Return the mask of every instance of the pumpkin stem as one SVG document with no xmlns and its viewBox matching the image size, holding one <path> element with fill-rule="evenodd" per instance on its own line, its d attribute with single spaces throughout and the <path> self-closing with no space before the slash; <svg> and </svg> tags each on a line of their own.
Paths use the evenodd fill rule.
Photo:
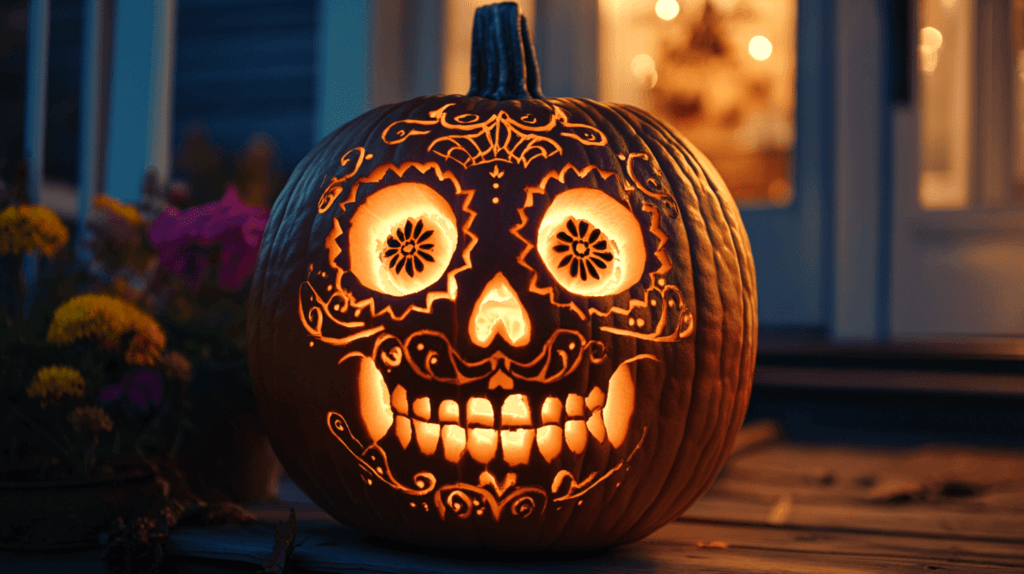
<svg viewBox="0 0 1024 574">
<path fill-rule="evenodd" d="M 525 17 L 520 15 L 518 5 L 513 1 L 479 7 L 475 13 L 471 65 L 471 86 L 467 95 L 499 100 L 533 98 L 543 98 L 535 54 Z"/>
</svg>

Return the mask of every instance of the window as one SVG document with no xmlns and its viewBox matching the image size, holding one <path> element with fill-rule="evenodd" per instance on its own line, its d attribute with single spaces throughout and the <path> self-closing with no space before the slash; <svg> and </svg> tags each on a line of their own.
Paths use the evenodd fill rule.
<svg viewBox="0 0 1024 574">
<path fill-rule="evenodd" d="M 918 4 L 919 42 L 917 74 L 920 113 L 918 146 L 920 167 L 918 189 L 919 206 L 925 210 L 959 210 L 1000 207 L 1019 207 L 1024 195 L 1024 0 L 920 0 Z"/>
<path fill-rule="evenodd" d="M 795 136 L 797 0 L 653 0 L 647 1 L 601 0 L 601 100 L 632 104 L 647 109 L 688 137 L 713 162 L 739 203 L 785 205 L 792 197 L 791 157 Z"/>
</svg>

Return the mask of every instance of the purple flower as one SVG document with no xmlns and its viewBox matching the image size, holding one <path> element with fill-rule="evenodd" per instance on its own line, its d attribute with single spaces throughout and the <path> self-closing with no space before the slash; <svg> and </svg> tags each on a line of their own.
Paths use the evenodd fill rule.
<svg viewBox="0 0 1024 574">
<path fill-rule="evenodd" d="M 104 404 L 110 403 L 126 397 L 130 404 L 142 411 L 147 411 L 161 403 L 163 399 L 164 389 L 163 376 L 155 369 L 147 368 L 129 370 L 123 377 L 120 383 L 107 386 L 100 390 L 99 401 Z"/>
<path fill-rule="evenodd" d="M 195 289 L 207 274 L 210 252 L 219 247 L 220 253 L 217 280 L 218 287 L 225 291 L 236 291 L 244 286 L 254 269 L 269 210 L 244 204 L 234 187 L 228 187 L 223 197 L 217 202 L 191 208 L 183 212 L 173 206 L 166 209 L 152 224 L 149 231 L 149 237 L 159 254 L 161 264 L 173 273 L 180 275 Z"/>
</svg>

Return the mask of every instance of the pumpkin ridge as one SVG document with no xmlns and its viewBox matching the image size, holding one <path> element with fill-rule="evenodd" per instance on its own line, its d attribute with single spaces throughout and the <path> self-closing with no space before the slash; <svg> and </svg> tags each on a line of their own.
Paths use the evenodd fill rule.
<svg viewBox="0 0 1024 574">
<path fill-rule="evenodd" d="M 739 299 L 740 307 L 739 313 L 737 318 L 741 332 L 746 332 L 746 309 L 749 293 L 743 284 L 744 266 L 739 257 L 740 249 L 736 249 L 737 239 L 734 226 L 729 224 L 729 217 L 731 210 L 721 193 L 712 182 L 709 174 L 705 171 L 703 162 L 698 161 L 692 153 L 692 148 L 687 145 L 681 145 L 682 155 L 689 167 L 698 178 L 707 194 L 715 197 L 709 201 L 713 204 L 708 206 L 712 211 L 712 215 L 719 215 L 729 232 L 728 236 L 733 246 L 732 252 L 735 256 L 736 270 L 740 275 L 740 285 L 742 294 Z M 721 391 L 732 391 L 728 394 L 735 396 L 733 401 L 725 401 L 729 407 L 729 416 L 724 417 L 723 421 L 729 422 L 722 431 L 718 431 L 719 423 L 715 425 L 711 438 L 715 438 L 723 432 L 725 433 L 724 441 L 713 440 L 705 447 L 715 445 L 722 442 L 717 448 L 717 455 L 713 457 L 707 452 L 702 452 L 701 460 L 710 462 L 724 460 L 733 441 L 730 437 L 734 437 L 739 425 L 735 417 L 731 416 L 736 396 L 742 392 L 743 383 L 747 370 L 743 367 L 748 357 L 746 346 L 742 337 L 737 343 L 739 347 L 736 354 L 736 366 L 735 387 L 728 389 L 722 388 Z M 727 369 L 724 363 L 733 355 L 724 349 L 720 354 L 720 373 L 733 372 L 731 368 Z M 713 473 L 705 473 L 706 478 L 693 496 L 693 500 L 710 485 L 714 478 Z M 723 342 L 734 338 L 726 336 L 729 330 L 727 322 L 723 321 Z M 664 135 L 671 137 L 677 135 L 661 128 Z M 679 495 L 679 499 L 686 500 L 685 491 Z M 719 381 L 725 382 L 730 380 L 720 376 Z M 716 267 L 722 271 L 718 266 L 719 258 L 715 257 Z M 721 414 L 721 409 L 712 409 L 717 413 Z M 703 474 L 698 472 L 693 476 L 696 478 Z M 725 316 L 737 315 L 734 311 Z M 716 468 L 716 464 L 711 464 L 710 469 Z M 710 238 L 718 235 L 709 233 Z"/>
<path fill-rule="evenodd" d="M 692 169 L 683 158 L 665 152 L 663 146 L 656 150 L 652 146 L 662 141 L 651 141 L 653 155 L 662 166 L 663 171 L 670 166 L 681 172 L 686 193 L 682 194 L 684 202 L 692 201 L 699 216 L 689 219 L 688 236 L 691 232 L 702 238 L 700 242 L 690 242 L 692 252 L 696 243 L 697 254 L 706 253 L 705 256 L 691 257 L 694 262 L 692 275 L 695 282 L 701 277 L 706 279 L 707 287 L 694 290 L 704 294 L 704 300 L 695 300 L 694 307 L 705 310 L 710 297 L 716 297 L 720 303 L 717 309 L 723 309 L 717 280 L 718 268 L 715 259 L 714 235 L 705 214 L 701 197 L 705 191 L 700 178 L 693 177 Z M 710 444 L 715 433 L 707 418 L 716 385 L 710 383 L 719 379 L 721 363 L 715 368 L 697 354 L 691 389 L 698 391 L 689 401 L 681 440 L 684 448 L 666 476 L 679 475 L 680 466 L 691 460 L 703 461 L 704 448 Z M 625 536 L 630 538 L 650 524 L 661 524 L 665 517 L 679 514 L 670 504 L 649 508 Z M 707 321 L 700 321 L 699 316 L 694 319 L 700 324 L 695 335 L 695 346 L 704 349 L 703 355 L 721 356 L 721 348 L 707 349 L 707 341 L 720 341 L 720 335 L 710 337 L 712 324 Z M 685 485 L 673 489 L 676 493 L 673 501 L 680 499 L 686 500 L 693 489 L 692 484 L 702 473 L 700 469 L 693 469 Z M 695 436 L 692 429 L 704 429 L 704 433 Z M 646 125 L 647 129 L 657 131 L 656 126 Z"/>
<path fill-rule="evenodd" d="M 645 516 L 650 512 L 656 510 L 658 506 L 649 502 L 662 497 L 665 491 L 671 484 L 670 477 L 679 474 L 675 466 L 667 466 L 655 464 L 656 468 L 665 468 L 665 470 L 658 473 L 662 477 L 655 482 L 651 484 L 643 491 L 633 491 L 648 501 L 638 507 L 647 509 L 640 513 L 638 517 L 633 519 L 631 527 L 618 537 L 628 537 L 628 532 L 632 529 L 646 524 L 650 520 Z M 613 110 L 613 116 L 619 119 L 630 129 L 630 134 L 636 139 L 631 139 L 630 146 L 642 146 L 652 159 L 658 155 L 650 144 L 641 134 L 641 130 L 617 110 Z M 661 444 L 651 447 L 651 452 L 655 453 L 665 450 L 676 453 L 686 442 L 686 432 L 678 435 L 667 449 Z M 692 394 L 688 392 L 686 398 L 680 397 L 688 405 L 684 425 L 692 419 L 690 411 L 692 407 Z M 690 261 L 691 268 L 697 267 L 692 264 L 693 257 L 691 250 Z M 614 107 L 594 102 L 599 106 L 606 108 Z M 692 391 L 693 378 L 687 387 Z M 662 433 L 657 433 L 658 438 L 664 438 Z M 651 461 L 656 463 L 658 458 L 652 457 Z M 680 178 L 688 185 L 689 183 L 684 178 Z M 679 199 L 677 191 L 675 199 Z M 680 222 L 686 228 L 685 222 Z M 616 132 L 622 134 L 621 129 Z M 695 323 L 698 317 L 694 316 Z M 698 304 L 695 299 L 694 306 Z M 691 239 L 688 244 L 693 244 Z"/>
</svg>

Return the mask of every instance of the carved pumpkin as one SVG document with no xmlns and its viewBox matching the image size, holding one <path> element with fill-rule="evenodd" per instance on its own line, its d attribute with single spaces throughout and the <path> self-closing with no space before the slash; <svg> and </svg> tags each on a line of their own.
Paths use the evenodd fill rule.
<svg viewBox="0 0 1024 574">
<path fill-rule="evenodd" d="M 747 407 L 756 351 L 756 286 L 749 244 L 735 204 L 714 168 L 686 140 L 641 110 L 578 99 L 543 99 L 525 23 L 513 3 L 480 8 L 474 25 L 473 84 L 468 96 L 430 96 L 372 110 L 328 135 L 296 168 L 270 215 L 251 294 L 249 352 L 259 406 L 276 452 L 291 477 L 314 501 L 348 526 L 381 537 L 436 547 L 520 549 L 598 547 L 635 541 L 677 517 L 708 487 L 725 460 Z"/>
</svg>

